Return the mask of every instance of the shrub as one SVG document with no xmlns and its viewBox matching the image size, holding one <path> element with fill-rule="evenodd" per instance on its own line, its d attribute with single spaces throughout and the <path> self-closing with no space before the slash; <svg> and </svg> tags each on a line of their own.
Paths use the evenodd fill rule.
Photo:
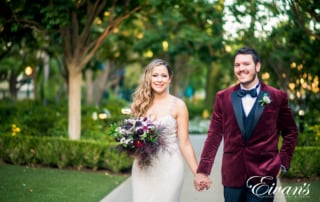
<svg viewBox="0 0 320 202">
<path fill-rule="evenodd" d="M 108 169 L 114 172 L 126 171 L 131 168 L 132 159 L 112 149 L 111 137 L 107 135 L 111 123 L 116 122 L 125 117 L 121 112 L 121 108 L 128 106 L 127 102 L 120 99 L 113 98 L 102 102 L 101 107 L 82 105 L 81 134 L 81 141 L 72 141 L 67 139 L 67 126 L 68 113 L 66 104 L 60 105 L 49 104 L 46 106 L 39 102 L 33 100 L 13 101 L 12 102 L 0 101 L 0 120 L 1 124 L 0 131 L 0 158 L 7 162 L 15 164 L 42 165 L 62 168 L 71 167 L 78 169 L 86 168 L 97 169 Z M 106 119 L 100 119 L 93 114 L 109 113 L 110 116 Z"/>
<path fill-rule="evenodd" d="M 23 135 L 32 136 L 67 137 L 69 132 L 67 130 L 68 126 L 68 113 L 66 105 L 56 105 L 50 104 L 46 106 L 39 102 L 31 100 L 22 100 L 24 101 L 8 102 L 0 101 L 0 123 L 1 121 L 0 133 L 10 133 L 14 127 L 19 129 L 19 134 Z M 82 113 L 81 122 L 81 138 L 86 139 L 106 141 L 108 139 L 105 134 L 107 133 L 111 123 L 116 122 L 123 118 L 125 116 L 121 113 L 121 109 L 129 104 L 126 101 L 114 98 L 104 101 L 102 107 L 90 106 L 86 105 L 82 106 L 81 115 Z M 109 113 L 112 115 L 105 119 L 96 118 L 92 115 L 100 113 Z"/>
<path fill-rule="evenodd" d="M 67 127 L 66 122 L 67 118 L 65 115 L 67 110 L 65 106 L 59 106 L 55 105 L 49 106 L 45 106 L 37 101 L 23 100 L 24 101 L 9 102 L 5 103 L 5 101 L 0 102 L 0 123 L 1 121 L 0 133 L 7 133 L 11 131 L 11 126 L 14 124 L 19 128 L 22 135 L 41 136 L 64 136 Z M 59 134 L 53 131 L 59 131 Z M 56 130 L 51 130 L 54 128 Z M 59 123 L 63 122 L 64 124 Z"/>
<path fill-rule="evenodd" d="M 320 146 L 320 124 L 316 124 L 316 125 L 309 126 L 305 128 L 304 132 L 299 134 L 298 136 L 298 140 L 297 145 L 300 146 Z"/>
<path fill-rule="evenodd" d="M 320 156 L 320 147 L 296 147 L 291 163 L 291 168 L 290 166 L 289 172 L 284 175 L 286 177 L 296 177 L 307 178 L 316 176 L 320 176 L 320 166 L 319 162 Z"/>
<path fill-rule="evenodd" d="M 0 135 L 0 157 L 3 161 L 14 164 L 25 165 L 40 165 L 63 168 L 69 167 L 78 169 L 87 168 L 95 170 L 100 169 L 107 169 L 113 172 L 118 172 L 127 171 L 132 166 L 132 158 L 118 152 L 117 150 L 113 149 L 115 145 L 112 143 L 100 143 L 93 141 L 83 140 L 79 141 L 71 140 L 59 137 L 44 137 L 24 136 L 20 136 Z"/>
</svg>

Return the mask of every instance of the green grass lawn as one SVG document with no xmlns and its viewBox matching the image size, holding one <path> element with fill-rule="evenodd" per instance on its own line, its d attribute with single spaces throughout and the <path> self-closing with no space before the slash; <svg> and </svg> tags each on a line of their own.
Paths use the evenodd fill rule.
<svg viewBox="0 0 320 202">
<path fill-rule="evenodd" d="M 126 176 L 119 176 L 111 175 L 101 172 L 94 172 L 69 170 L 65 170 L 46 168 L 32 168 L 24 166 L 17 166 L 5 164 L 0 162 L 0 201 L 11 202 L 81 202 L 98 202 L 128 177 Z"/>
<path fill-rule="evenodd" d="M 320 179 L 315 179 L 317 180 L 281 180 L 282 186 L 282 187 L 286 188 L 288 194 L 286 194 L 286 198 L 287 202 L 316 202 L 320 201 Z M 287 190 L 291 187 L 290 191 Z"/>
<path fill-rule="evenodd" d="M 25 166 L 18 166 L 5 164 L 0 162 L 0 201 L 11 202 L 98 202 L 128 177 L 125 175 L 112 175 L 102 172 L 66 170 L 47 168 L 33 168 Z M 320 195 L 320 180 L 291 180 L 281 179 L 282 187 L 287 189 L 291 186 L 290 194 L 285 194 L 287 202 L 314 202 L 319 201 Z"/>
</svg>

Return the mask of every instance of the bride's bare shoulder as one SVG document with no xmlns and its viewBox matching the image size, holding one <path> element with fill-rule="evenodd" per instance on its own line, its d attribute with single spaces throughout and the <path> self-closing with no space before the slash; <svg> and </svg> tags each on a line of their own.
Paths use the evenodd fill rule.
<svg viewBox="0 0 320 202">
<path fill-rule="evenodd" d="M 185 108 L 186 106 L 185 102 L 180 98 L 172 95 L 171 95 L 171 97 L 173 104 L 175 107 L 176 108 L 182 108 L 180 107 Z"/>
</svg>

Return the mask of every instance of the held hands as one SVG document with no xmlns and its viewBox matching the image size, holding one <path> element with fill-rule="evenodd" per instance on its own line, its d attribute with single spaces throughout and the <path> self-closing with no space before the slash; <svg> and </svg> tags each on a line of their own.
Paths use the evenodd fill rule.
<svg viewBox="0 0 320 202">
<path fill-rule="evenodd" d="M 194 186 L 197 191 L 203 191 L 204 189 L 208 190 L 209 189 L 212 182 L 211 181 L 209 177 L 201 173 L 197 173 L 195 176 L 194 181 Z"/>
</svg>

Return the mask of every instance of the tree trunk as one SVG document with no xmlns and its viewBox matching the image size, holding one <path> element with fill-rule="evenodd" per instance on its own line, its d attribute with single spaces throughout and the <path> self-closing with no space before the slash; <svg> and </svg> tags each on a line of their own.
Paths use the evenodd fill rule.
<svg viewBox="0 0 320 202">
<path fill-rule="evenodd" d="M 106 89 L 107 83 L 111 68 L 111 63 L 110 61 L 106 61 L 104 65 L 104 68 L 102 73 L 98 76 L 94 82 L 94 86 L 95 90 L 94 95 L 95 96 L 94 103 L 95 105 L 99 105 L 103 97 L 103 95 Z"/>
<path fill-rule="evenodd" d="M 69 67 L 69 78 L 69 82 L 68 103 L 68 133 L 69 139 L 75 140 L 79 140 L 80 139 L 81 131 L 81 91 L 82 79 L 82 75 L 81 71 L 77 71 L 77 67 Z"/>
<path fill-rule="evenodd" d="M 36 68 L 34 68 L 34 73 L 30 76 L 29 80 L 30 84 L 29 82 L 29 87 L 31 88 L 30 93 L 30 98 L 37 100 L 38 96 L 39 98 L 38 91 L 38 76 L 36 70 L 35 72 Z"/>
<path fill-rule="evenodd" d="M 91 105 L 89 104 L 93 104 L 93 86 L 92 75 L 93 77 L 92 69 L 87 69 L 85 73 L 86 91 L 86 104 Z"/>
<path fill-rule="evenodd" d="M 216 92 L 220 90 L 220 86 L 216 84 L 223 83 L 224 75 L 222 69 L 224 67 L 219 66 L 219 63 L 217 62 L 213 62 L 209 65 L 211 66 L 208 69 L 207 77 L 206 96 L 205 102 L 207 106 L 211 108 L 212 107 L 215 100 L 215 98 Z"/>
<path fill-rule="evenodd" d="M 211 107 L 214 101 L 214 90 L 213 92 L 215 82 L 217 82 L 213 79 L 214 77 L 214 71 L 213 62 L 208 66 L 207 71 L 206 85 L 205 94 L 205 102 L 206 106 Z"/>
<path fill-rule="evenodd" d="M 13 100 L 17 99 L 17 94 L 18 90 L 16 86 L 17 86 L 17 76 L 15 72 L 13 72 L 15 71 L 11 72 L 9 79 L 9 90 L 11 98 L 15 99 Z"/>
<path fill-rule="evenodd" d="M 50 73 L 50 59 L 49 55 L 45 52 L 43 52 L 45 51 L 41 52 L 41 54 L 43 62 L 43 84 L 42 84 L 43 86 L 41 92 L 42 90 L 42 96 L 43 102 L 45 105 L 46 106 L 48 101 L 46 95 L 45 97 L 45 92 L 44 88 L 48 86 L 48 82 Z"/>
</svg>

